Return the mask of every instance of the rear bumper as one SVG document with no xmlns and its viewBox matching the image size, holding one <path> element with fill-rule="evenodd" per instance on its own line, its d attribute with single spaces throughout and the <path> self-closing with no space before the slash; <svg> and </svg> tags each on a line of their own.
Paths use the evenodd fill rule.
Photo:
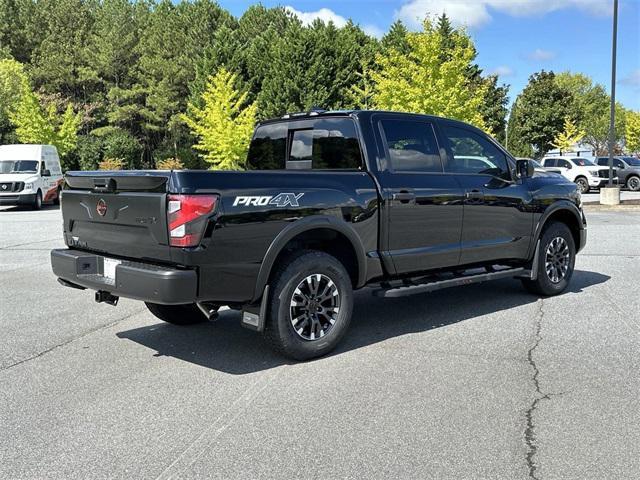
<svg viewBox="0 0 640 480">
<path fill-rule="evenodd" d="M 0 206 L 13 205 L 30 205 L 35 203 L 35 193 L 29 194 L 16 194 L 10 195 L 0 195 Z"/>
<path fill-rule="evenodd" d="M 103 276 L 103 268 L 104 256 L 72 249 L 57 249 L 51 251 L 51 263 L 54 274 L 61 279 L 76 286 L 101 291 L 105 291 L 117 296 L 161 304 L 182 304 L 193 303 L 197 301 L 198 276 L 196 271 L 160 266 L 153 264 L 123 260 L 115 269 L 115 281 Z"/>
</svg>

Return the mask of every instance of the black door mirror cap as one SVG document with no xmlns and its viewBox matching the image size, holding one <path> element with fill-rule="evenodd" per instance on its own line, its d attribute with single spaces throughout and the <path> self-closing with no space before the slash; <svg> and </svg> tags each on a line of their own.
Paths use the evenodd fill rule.
<svg viewBox="0 0 640 480">
<path fill-rule="evenodd" d="M 530 160 L 520 159 L 516 161 L 516 169 L 517 173 L 520 178 L 529 178 L 533 176 L 535 172 L 535 169 L 533 164 Z"/>
<path fill-rule="evenodd" d="M 41 171 L 41 176 L 46 177 L 50 177 L 51 175 L 51 173 L 49 169 L 45 169 Z"/>
</svg>

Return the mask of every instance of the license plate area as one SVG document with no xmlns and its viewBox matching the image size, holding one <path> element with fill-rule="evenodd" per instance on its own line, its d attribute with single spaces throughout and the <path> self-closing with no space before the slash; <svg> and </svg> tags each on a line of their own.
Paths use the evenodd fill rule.
<svg viewBox="0 0 640 480">
<path fill-rule="evenodd" d="M 116 270 L 117 266 L 123 262 L 120 260 L 103 257 L 103 264 L 102 276 L 110 283 L 115 283 L 116 279 Z"/>
</svg>

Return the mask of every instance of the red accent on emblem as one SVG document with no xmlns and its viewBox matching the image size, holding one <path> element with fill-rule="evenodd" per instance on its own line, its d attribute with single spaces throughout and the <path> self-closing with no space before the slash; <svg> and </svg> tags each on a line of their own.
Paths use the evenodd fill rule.
<svg viewBox="0 0 640 480">
<path fill-rule="evenodd" d="M 107 206 L 106 202 L 102 199 L 101 199 L 97 202 L 96 209 L 97 213 L 101 216 L 105 215 L 107 211 Z"/>
</svg>

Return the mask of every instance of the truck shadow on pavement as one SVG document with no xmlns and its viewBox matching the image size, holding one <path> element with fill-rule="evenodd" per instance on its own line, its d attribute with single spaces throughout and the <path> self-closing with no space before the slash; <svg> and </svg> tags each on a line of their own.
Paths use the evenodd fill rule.
<svg viewBox="0 0 640 480">
<path fill-rule="evenodd" d="M 375 297 L 366 289 L 355 293 L 354 313 L 349 330 L 342 342 L 329 356 L 337 355 L 403 335 L 420 332 L 458 323 L 480 316 L 535 303 L 540 298 L 526 292 L 517 280 L 501 280 L 402 298 L 383 299 Z M 237 375 L 252 373 L 286 364 L 295 363 L 272 352 L 261 336 L 240 326 L 240 312 L 228 311 L 222 313 L 218 321 L 183 327 L 160 323 L 116 333 L 120 339 L 128 339 L 153 350 L 156 357 L 168 356 L 227 373 Z M 608 281 L 611 277 L 595 272 L 576 270 L 568 293 L 580 293 L 585 289 Z"/>
</svg>

